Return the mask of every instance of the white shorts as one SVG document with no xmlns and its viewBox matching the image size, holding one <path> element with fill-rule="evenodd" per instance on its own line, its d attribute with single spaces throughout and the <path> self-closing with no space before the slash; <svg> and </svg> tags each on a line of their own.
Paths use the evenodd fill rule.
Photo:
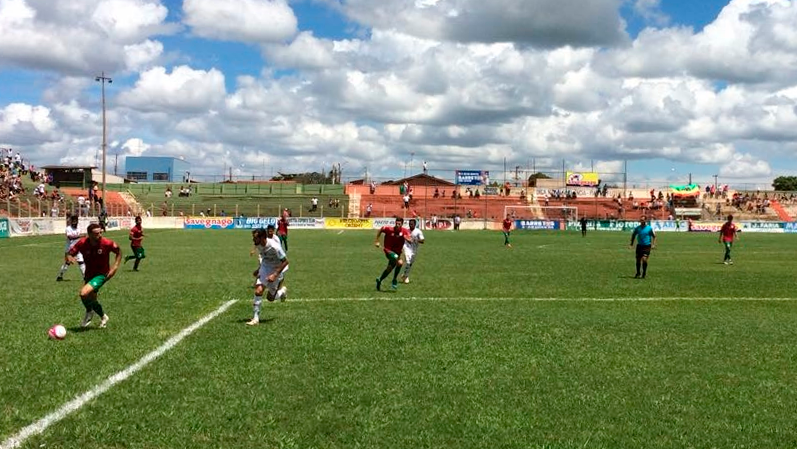
<svg viewBox="0 0 797 449">
<path fill-rule="evenodd" d="M 405 258 L 406 263 L 410 265 L 414 262 L 414 259 L 416 254 L 412 251 L 405 248 L 404 252 Z"/>
<path fill-rule="evenodd" d="M 275 295 L 278 289 L 281 282 L 283 281 L 285 273 L 288 269 L 288 266 L 281 272 L 274 282 L 268 282 L 267 278 L 271 273 L 273 271 L 267 271 L 260 267 L 257 280 L 255 286 L 265 286 L 266 289 L 271 296 Z"/>
</svg>

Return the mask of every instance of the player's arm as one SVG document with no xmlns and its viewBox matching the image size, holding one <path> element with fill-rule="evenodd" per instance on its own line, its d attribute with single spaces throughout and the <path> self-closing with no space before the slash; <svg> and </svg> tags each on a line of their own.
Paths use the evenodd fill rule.
<svg viewBox="0 0 797 449">
<path fill-rule="evenodd" d="M 72 245 L 69 249 L 65 254 L 65 260 L 67 264 L 70 264 L 77 263 L 76 255 L 77 255 L 79 251 L 78 246 L 79 243 L 75 243 L 77 244 Z"/>
<path fill-rule="evenodd" d="M 657 237 L 654 231 L 651 231 L 652 240 L 651 241 L 651 249 L 652 249 L 656 247 L 656 241 Z"/>
<path fill-rule="evenodd" d="M 725 227 L 725 225 L 723 225 L 720 230 L 719 233 L 718 238 L 718 242 L 721 243 L 722 243 L 722 238 L 724 233 Z"/>
<path fill-rule="evenodd" d="M 629 246 L 633 247 L 634 243 L 637 233 L 637 229 L 633 229 L 635 230 L 632 232 L 630 243 Z"/>
<path fill-rule="evenodd" d="M 377 233 L 375 239 L 374 244 L 378 249 L 380 246 L 379 239 L 384 230 L 380 229 Z"/>
<path fill-rule="evenodd" d="M 287 258 L 281 258 L 280 263 L 274 271 L 268 275 L 267 280 L 269 282 L 274 282 L 283 270 L 287 267 L 289 263 Z"/>
<path fill-rule="evenodd" d="M 107 275 L 107 280 L 113 277 L 117 271 L 121 263 L 122 258 L 121 251 L 118 245 L 114 245 L 114 247 L 110 250 L 116 255 L 115 260 L 109 271 Z"/>
</svg>

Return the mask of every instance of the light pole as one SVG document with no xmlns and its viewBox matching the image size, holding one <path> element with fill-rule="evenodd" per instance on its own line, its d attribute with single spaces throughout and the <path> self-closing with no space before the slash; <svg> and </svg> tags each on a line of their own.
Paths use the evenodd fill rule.
<svg viewBox="0 0 797 449">
<path fill-rule="evenodd" d="M 101 84 L 102 110 L 103 131 L 102 136 L 102 208 L 105 209 L 106 205 L 106 164 L 107 142 L 107 131 L 106 110 L 105 87 L 106 82 L 110 84 L 113 80 L 109 77 L 106 77 L 103 70 L 100 76 L 95 76 L 95 81 L 100 82 Z"/>
</svg>

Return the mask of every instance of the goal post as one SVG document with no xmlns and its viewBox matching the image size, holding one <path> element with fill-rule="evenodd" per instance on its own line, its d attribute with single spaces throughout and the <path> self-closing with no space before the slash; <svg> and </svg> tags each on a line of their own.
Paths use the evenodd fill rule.
<svg viewBox="0 0 797 449">
<path fill-rule="evenodd" d="M 576 221 L 579 219 L 578 208 L 573 206 L 550 206 L 528 205 L 523 206 L 517 205 L 507 205 L 504 209 L 504 217 L 508 216 L 512 219 L 519 220 L 571 220 Z"/>
</svg>

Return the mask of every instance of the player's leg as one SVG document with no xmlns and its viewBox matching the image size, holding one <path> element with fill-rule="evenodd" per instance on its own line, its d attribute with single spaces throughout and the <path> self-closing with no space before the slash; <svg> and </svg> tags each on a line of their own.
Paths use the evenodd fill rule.
<svg viewBox="0 0 797 449">
<path fill-rule="evenodd" d="M 509 246 L 510 245 L 509 236 L 509 232 L 505 231 L 503 231 L 503 235 L 505 240 L 504 243 L 505 246 Z"/>
<path fill-rule="evenodd" d="M 386 251 L 385 255 L 388 261 L 388 263 L 385 269 L 382 273 L 380 277 L 376 279 L 376 288 L 378 292 L 381 288 L 381 283 L 390 273 L 397 265 L 398 261 L 400 257 L 397 253 L 390 251 Z"/>
<path fill-rule="evenodd" d="M 145 255 L 145 251 L 143 247 L 138 247 L 134 249 L 134 254 L 135 260 L 133 270 L 138 272 L 138 268 L 141 261 L 142 260 L 146 257 Z"/>
<path fill-rule="evenodd" d="M 288 236 L 286 235 L 281 235 L 280 234 L 279 239 L 282 245 L 284 251 L 287 252 L 288 250 Z"/>
<path fill-rule="evenodd" d="M 641 276 L 641 268 L 642 254 L 639 246 L 637 246 L 636 249 L 636 270 L 635 277 L 637 278 Z"/>
<path fill-rule="evenodd" d="M 409 283 L 409 277 L 414 261 L 415 256 L 414 252 L 410 251 L 405 251 L 405 260 L 404 271 L 402 276 L 404 283 Z"/>
<path fill-rule="evenodd" d="M 644 255 L 642 258 L 642 273 L 641 277 L 645 279 L 646 275 L 648 264 L 648 255 Z"/>
<path fill-rule="evenodd" d="M 265 290 L 264 277 L 262 274 L 263 270 L 259 270 L 258 278 L 256 282 L 253 303 L 253 318 L 245 324 L 252 326 L 259 324 L 259 317 L 261 309 L 262 301 L 262 297 Z"/>
<path fill-rule="evenodd" d="M 78 253 L 76 257 L 74 258 L 77 260 L 78 266 L 80 270 L 82 275 L 85 276 L 86 267 L 85 266 L 84 258 L 82 253 Z"/>
<path fill-rule="evenodd" d="M 731 254 L 732 242 L 726 242 L 728 241 L 724 242 L 725 251 L 724 258 L 724 262 L 727 264 L 731 262 Z"/>
<path fill-rule="evenodd" d="M 84 321 L 81 323 L 83 327 L 87 326 L 90 322 L 93 316 L 90 312 L 94 312 L 97 316 L 101 317 L 100 327 L 105 327 L 109 317 L 105 314 L 102 306 L 98 300 L 98 294 L 101 287 L 105 284 L 106 278 L 104 275 L 99 275 L 90 279 L 81 289 L 80 294 L 81 300 L 86 310 L 86 316 L 84 316 Z"/>
<path fill-rule="evenodd" d="M 64 261 L 61 267 L 57 276 L 56 281 L 63 281 L 63 276 L 67 270 L 69 266 L 67 254 L 65 253 L 64 257 Z"/>
<path fill-rule="evenodd" d="M 394 290 L 398 288 L 398 276 L 401 270 L 404 263 L 404 261 L 399 257 L 396 261 L 395 266 L 393 270 L 393 276 L 391 286 Z"/>
</svg>

